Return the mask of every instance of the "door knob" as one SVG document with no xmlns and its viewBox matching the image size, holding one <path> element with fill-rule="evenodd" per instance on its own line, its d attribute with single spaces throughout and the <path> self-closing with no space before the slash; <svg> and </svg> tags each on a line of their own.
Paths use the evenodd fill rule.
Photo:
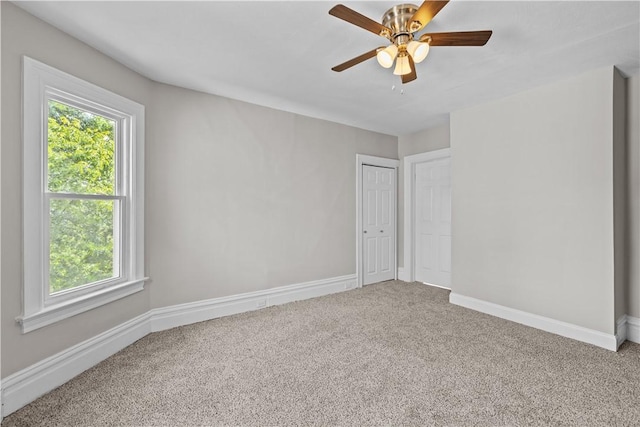
<svg viewBox="0 0 640 427">
<path fill-rule="evenodd" d="M 383 230 L 380 230 L 380 233 L 383 233 Z"/>
<path fill-rule="evenodd" d="M 367 231 L 366 230 L 363 231 L 366 235 Z"/>
</svg>

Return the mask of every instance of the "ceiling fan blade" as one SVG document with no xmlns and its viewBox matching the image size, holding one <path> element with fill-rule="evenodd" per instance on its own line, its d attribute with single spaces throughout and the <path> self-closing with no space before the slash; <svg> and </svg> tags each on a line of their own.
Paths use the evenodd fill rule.
<svg viewBox="0 0 640 427">
<path fill-rule="evenodd" d="M 341 4 L 339 4 L 330 9 L 329 14 L 376 34 L 387 38 L 391 35 L 391 30 L 379 23 Z"/>
<path fill-rule="evenodd" d="M 450 0 L 441 1 L 425 0 L 415 13 L 410 20 L 409 27 L 411 32 L 415 32 L 425 27 L 436 15 L 448 2 Z"/>
<path fill-rule="evenodd" d="M 334 71 L 339 72 L 343 71 L 364 61 L 376 56 L 377 52 L 380 47 L 372 50 L 354 58 L 336 66 L 331 69 Z"/>
<path fill-rule="evenodd" d="M 420 37 L 420 41 L 429 41 L 429 46 L 484 46 L 492 35 L 492 30 L 485 30 L 483 31 L 453 32 L 435 33 L 425 33 Z"/>
<path fill-rule="evenodd" d="M 401 78 L 403 84 L 408 83 L 416 79 L 417 77 L 416 69 L 415 64 L 411 56 L 412 55 L 407 55 L 409 62 L 411 70 L 412 71 L 408 74 L 402 75 Z"/>
</svg>

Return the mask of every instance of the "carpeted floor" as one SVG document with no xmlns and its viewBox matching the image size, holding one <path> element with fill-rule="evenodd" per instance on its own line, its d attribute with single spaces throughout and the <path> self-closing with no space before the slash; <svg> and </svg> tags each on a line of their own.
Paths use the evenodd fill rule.
<svg viewBox="0 0 640 427">
<path fill-rule="evenodd" d="M 1 426 L 90 426 L 301 425 L 608 425 L 640 425 L 640 345 L 627 343 L 616 353 L 448 304 L 448 292 L 416 283 L 388 282 L 338 294 L 191 325 L 149 335 L 105 361 L 5 419 Z"/>
</svg>

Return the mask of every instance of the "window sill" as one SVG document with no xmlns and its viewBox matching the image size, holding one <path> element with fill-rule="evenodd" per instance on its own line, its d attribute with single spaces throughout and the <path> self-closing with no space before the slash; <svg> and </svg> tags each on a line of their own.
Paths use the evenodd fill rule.
<svg viewBox="0 0 640 427">
<path fill-rule="evenodd" d="M 17 317 L 16 321 L 21 325 L 23 334 L 27 333 L 59 321 L 98 307 L 125 297 L 143 290 L 144 284 L 148 277 L 135 280 L 106 288 L 96 292 L 66 301 L 63 303 L 47 307 L 36 313 Z"/>
</svg>

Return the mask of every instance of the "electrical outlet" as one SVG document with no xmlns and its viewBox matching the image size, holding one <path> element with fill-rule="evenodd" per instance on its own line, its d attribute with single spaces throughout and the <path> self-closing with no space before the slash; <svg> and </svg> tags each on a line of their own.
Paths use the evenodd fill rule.
<svg viewBox="0 0 640 427">
<path fill-rule="evenodd" d="M 260 300 L 257 300 L 256 305 L 259 309 L 260 308 L 266 307 L 266 299 L 259 299 Z"/>
</svg>

